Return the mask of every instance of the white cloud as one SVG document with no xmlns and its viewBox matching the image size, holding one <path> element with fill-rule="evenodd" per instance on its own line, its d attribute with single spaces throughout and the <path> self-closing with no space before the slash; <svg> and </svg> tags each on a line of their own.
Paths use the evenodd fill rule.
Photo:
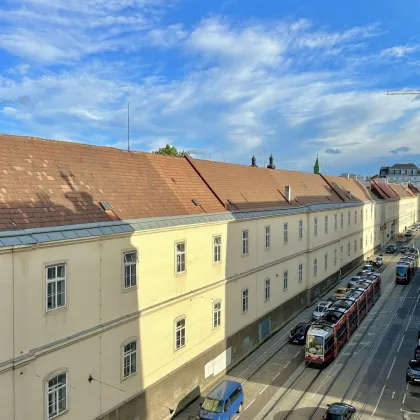
<svg viewBox="0 0 420 420">
<path fill-rule="evenodd" d="M 391 57 L 400 58 L 418 50 L 418 46 L 398 45 L 400 46 L 396 46 L 382 50 L 380 54 L 383 56 L 387 57 Z"/>
</svg>

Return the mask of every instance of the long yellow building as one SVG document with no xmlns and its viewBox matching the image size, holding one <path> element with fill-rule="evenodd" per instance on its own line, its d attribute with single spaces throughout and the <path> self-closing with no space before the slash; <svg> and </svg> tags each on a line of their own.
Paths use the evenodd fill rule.
<svg viewBox="0 0 420 420">
<path fill-rule="evenodd" d="M 353 179 L 165 156 L 71 143 L 0 134 L 0 363 L 0 396 L 1 418 L 14 420 L 66 418 L 70 420 L 99 419 L 168 419 L 168 407 L 181 408 L 199 395 L 295 315 L 338 282 L 341 277 L 363 261 L 364 256 L 388 242 L 419 218 L 419 193 L 415 187 L 372 182 L 365 185 Z"/>
</svg>

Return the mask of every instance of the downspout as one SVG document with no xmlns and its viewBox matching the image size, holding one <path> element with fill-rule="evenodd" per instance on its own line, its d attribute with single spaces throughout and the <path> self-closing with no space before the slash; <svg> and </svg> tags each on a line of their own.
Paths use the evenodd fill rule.
<svg viewBox="0 0 420 420">
<path fill-rule="evenodd" d="M 15 271 L 14 250 L 15 246 L 12 246 L 12 361 L 12 378 L 13 376 L 12 385 L 13 386 L 12 393 L 13 415 L 13 420 L 16 420 L 16 390 L 15 367 Z"/>
</svg>

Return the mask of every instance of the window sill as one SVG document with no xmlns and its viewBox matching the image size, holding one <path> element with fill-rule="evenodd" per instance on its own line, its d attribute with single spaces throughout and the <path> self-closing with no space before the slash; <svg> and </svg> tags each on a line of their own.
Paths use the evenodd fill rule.
<svg viewBox="0 0 420 420">
<path fill-rule="evenodd" d="M 66 410 L 52 417 L 48 417 L 48 420 L 52 420 L 60 417 L 66 415 L 69 411 L 68 407 Z"/>
<path fill-rule="evenodd" d="M 136 372 L 134 373 L 133 373 L 127 376 L 122 378 L 121 383 L 137 375 L 137 372 Z"/>
<path fill-rule="evenodd" d="M 65 306 L 57 307 L 59 308 L 49 309 L 45 309 L 45 315 L 55 314 L 60 313 L 67 310 L 68 305 L 66 304 Z"/>
</svg>

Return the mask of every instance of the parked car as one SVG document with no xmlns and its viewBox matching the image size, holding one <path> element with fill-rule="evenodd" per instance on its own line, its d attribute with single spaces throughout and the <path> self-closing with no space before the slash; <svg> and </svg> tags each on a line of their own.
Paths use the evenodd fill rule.
<svg viewBox="0 0 420 420">
<path fill-rule="evenodd" d="M 313 317 L 316 319 L 318 319 L 322 317 L 327 310 L 332 304 L 332 302 L 328 301 L 320 301 L 317 306 L 313 312 Z"/>
<path fill-rule="evenodd" d="M 397 246 L 394 244 L 390 244 L 392 245 L 388 245 L 386 249 L 386 253 L 395 253 L 397 250 Z"/>
<path fill-rule="evenodd" d="M 339 402 L 338 402 L 328 405 L 328 408 L 322 419 L 325 420 L 351 420 L 355 418 L 356 408 L 351 405 Z"/>
<path fill-rule="evenodd" d="M 367 273 L 371 273 L 374 272 L 374 268 L 372 264 L 366 264 L 365 266 L 364 264 L 363 271 L 364 269 Z"/>
<path fill-rule="evenodd" d="M 403 255 L 404 254 L 408 252 L 409 248 L 408 246 L 403 246 L 400 251 Z"/>
<path fill-rule="evenodd" d="M 327 301 L 333 303 L 335 302 L 340 298 L 334 295 L 332 296 L 331 296 L 326 299 Z"/>
<path fill-rule="evenodd" d="M 383 258 L 381 256 L 377 256 L 379 257 L 376 257 L 376 259 L 373 263 L 374 266 L 378 268 L 382 266 L 383 264 Z"/>
<path fill-rule="evenodd" d="M 339 288 L 334 292 L 335 296 L 340 297 L 345 297 L 348 290 L 346 287 L 341 287 Z"/>
<path fill-rule="evenodd" d="M 413 235 L 412 230 L 411 232 L 410 230 L 406 232 L 405 235 L 407 237 L 412 237 Z"/>
<path fill-rule="evenodd" d="M 419 383 L 420 381 L 420 361 L 415 360 L 411 360 L 407 369 L 406 374 L 406 382 L 411 383 Z"/>
<path fill-rule="evenodd" d="M 304 344 L 306 340 L 306 335 L 310 325 L 306 323 L 298 323 L 290 330 L 289 337 L 289 342 L 295 344 Z"/>
<path fill-rule="evenodd" d="M 365 275 L 367 272 L 367 270 L 363 269 L 361 270 L 357 273 L 357 276 L 361 277 Z"/>
<path fill-rule="evenodd" d="M 362 277 L 360 276 L 353 276 L 349 281 L 347 285 L 347 288 L 350 288 L 354 286 L 357 282 L 361 280 Z"/>
</svg>

